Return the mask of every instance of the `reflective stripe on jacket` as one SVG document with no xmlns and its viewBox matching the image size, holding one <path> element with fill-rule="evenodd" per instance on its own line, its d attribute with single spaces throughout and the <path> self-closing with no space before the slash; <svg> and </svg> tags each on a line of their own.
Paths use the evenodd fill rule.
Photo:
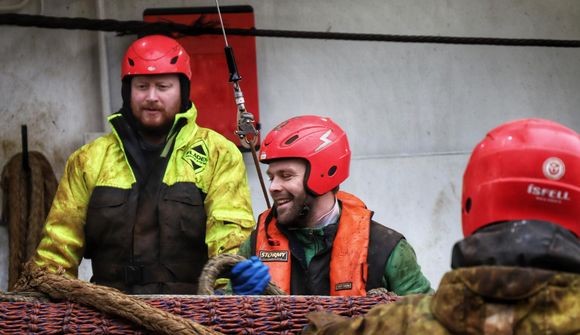
<svg viewBox="0 0 580 335">
<path fill-rule="evenodd" d="M 124 137 L 119 131 L 124 123 L 119 112 L 108 118 L 113 126 L 113 132 L 82 147 L 74 153 L 69 158 L 44 229 L 44 235 L 33 260 L 39 265 L 45 266 L 54 271 L 59 267 L 64 268 L 67 275 L 76 276 L 78 265 L 86 250 L 87 256 L 98 258 L 107 253 L 106 258 L 114 261 L 111 266 L 121 266 L 127 281 L 147 281 L 147 268 L 162 273 L 149 280 L 156 282 L 168 276 L 179 283 L 179 277 L 191 278 L 196 276 L 196 271 L 191 272 L 191 257 L 202 260 L 224 252 L 234 252 L 251 231 L 254 222 L 246 173 L 241 154 L 235 145 L 216 132 L 198 126 L 195 122 L 197 110 L 193 106 L 188 112 L 177 114 L 174 126 L 180 123 L 185 124 L 176 134 L 172 151 L 168 153 L 164 168 L 160 169 L 159 183 L 140 183 L 133 168 L 135 163 L 130 161 Z M 154 188 L 147 193 L 154 196 L 148 201 L 157 209 L 150 212 L 158 214 L 158 227 L 150 220 L 148 228 L 140 232 L 141 236 L 148 236 L 140 246 L 132 231 L 133 224 L 140 213 L 137 208 L 144 184 Z M 188 240 L 194 241 L 191 246 L 180 251 L 170 246 L 168 241 L 179 241 L 181 246 Z M 88 213 L 100 213 L 101 217 L 87 218 Z M 152 244 L 149 256 L 147 244 Z M 178 253 L 186 255 L 176 259 Z"/>
</svg>

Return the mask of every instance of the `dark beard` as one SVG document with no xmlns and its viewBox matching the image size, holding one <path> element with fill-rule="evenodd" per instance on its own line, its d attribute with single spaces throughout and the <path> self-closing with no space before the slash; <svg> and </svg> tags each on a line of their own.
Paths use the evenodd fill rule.
<svg viewBox="0 0 580 335">
<path fill-rule="evenodd" d="M 145 126 L 139 122 L 136 122 L 137 132 L 144 138 L 165 138 L 169 133 L 173 124 L 173 120 L 172 120 L 160 126 L 153 127 L 149 127 Z"/>
<path fill-rule="evenodd" d="M 310 196 L 307 194 L 304 200 L 301 205 L 294 206 L 288 210 L 281 219 L 277 212 L 276 215 L 279 224 L 290 227 L 302 228 L 307 226 L 307 218 L 310 212 Z"/>
</svg>

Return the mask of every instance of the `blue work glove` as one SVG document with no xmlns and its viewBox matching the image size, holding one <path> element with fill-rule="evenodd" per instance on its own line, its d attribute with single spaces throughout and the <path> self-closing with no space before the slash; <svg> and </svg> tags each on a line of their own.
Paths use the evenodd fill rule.
<svg viewBox="0 0 580 335">
<path fill-rule="evenodd" d="M 257 256 L 252 256 L 250 259 L 240 262 L 233 267 L 231 271 L 231 281 L 234 294 L 241 295 L 258 295 L 263 292 L 271 279 L 269 272 L 269 268 L 259 260 Z"/>
</svg>

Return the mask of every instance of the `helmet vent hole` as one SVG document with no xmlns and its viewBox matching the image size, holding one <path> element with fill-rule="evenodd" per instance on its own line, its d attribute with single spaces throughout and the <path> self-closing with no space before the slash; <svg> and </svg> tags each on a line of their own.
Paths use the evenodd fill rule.
<svg viewBox="0 0 580 335">
<path fill-rule="evenodd" d="M 170 60 L 170 64 L 176 64 L 178 60 L 178 57 L 180 56 L 176 56 L 174 57 Z"/>
<path fill-rule="evenodd" d="M 333 176 L 336 172 L 337 168 L 336 166 L 332 166 L 328 171 L 328 176 Z"/>
<path fill-rule="evenodd" d="M 130 58 L 128 58 L 128 63 L 132 66 L 136 65 L 135 64 L 134 61 Z"/>
<path fill-rule="evenodd" d="M 294 135 L 284 142 L 285 145 L 289 145 L 291 144 L 299 138 L 299 136 L 298 135 Z"/>
<path fill-rule="evenodd" d="M 465 204 L 465 209 L 466 213 L 469 213 L 471 209 L 472 203 L 471 198 L 467 198 Z"/>
</svg>

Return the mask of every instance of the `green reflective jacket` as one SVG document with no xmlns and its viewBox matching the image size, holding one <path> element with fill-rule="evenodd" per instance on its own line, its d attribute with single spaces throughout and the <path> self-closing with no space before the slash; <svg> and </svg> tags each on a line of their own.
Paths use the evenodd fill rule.
<svg viewBox="0 0 580 335">
<path fill-rule="evenodd" d="M 240 243 L 251 233 L 254 223 L 246 172 L 241 153 L 235 145 L 217 132 L 198 126 L 195 122 L 197 111 L 193 105 L 187 112 L 176 115 L 174 125 L 184 118 L 187 123 L 176 133 L 174 145 L 161 181 L 169 187 L 178 183 L 192 183 L 204 194 L 203 204 L 207 218 L 205 240 L 209 257 L 222 253 L 236 253 Z M 38 265 L 45 266 L 54 271 L 59 267 L 64 268 L 67 275 L 75 277 L 86 246 L 85 231 L 86 215 L 93 190 L 97 187 L 107 187 L 126 190 L 131 189 L 136 182 L 135 174 L 132 170 L 117 130 L 113 126 L 113 132 L 85 145 L 76 151 L 69 157 L 44 229 L 43 237 L 32 260 Z M 121 114 L 112 114 L 109 121 L 112 125 Z"/>
<path fill-rule="evenodd" d="M 396 303 L 377 305 L 362 318 L 348 319 L 328 314 L 313 314 L 309 316 L 311 322 L 305 334 L 333 334 L 337 335 L 372 334 L 427 334 L 431 335 L 450 334 L 513 334 L 517 335 L 532 334 L 580 334 L 580 275 L 529 268 L 490 266 L 458 269 L 445 274 L 437 291 L 433 296 L 410 296 Z"/>
</svg>

